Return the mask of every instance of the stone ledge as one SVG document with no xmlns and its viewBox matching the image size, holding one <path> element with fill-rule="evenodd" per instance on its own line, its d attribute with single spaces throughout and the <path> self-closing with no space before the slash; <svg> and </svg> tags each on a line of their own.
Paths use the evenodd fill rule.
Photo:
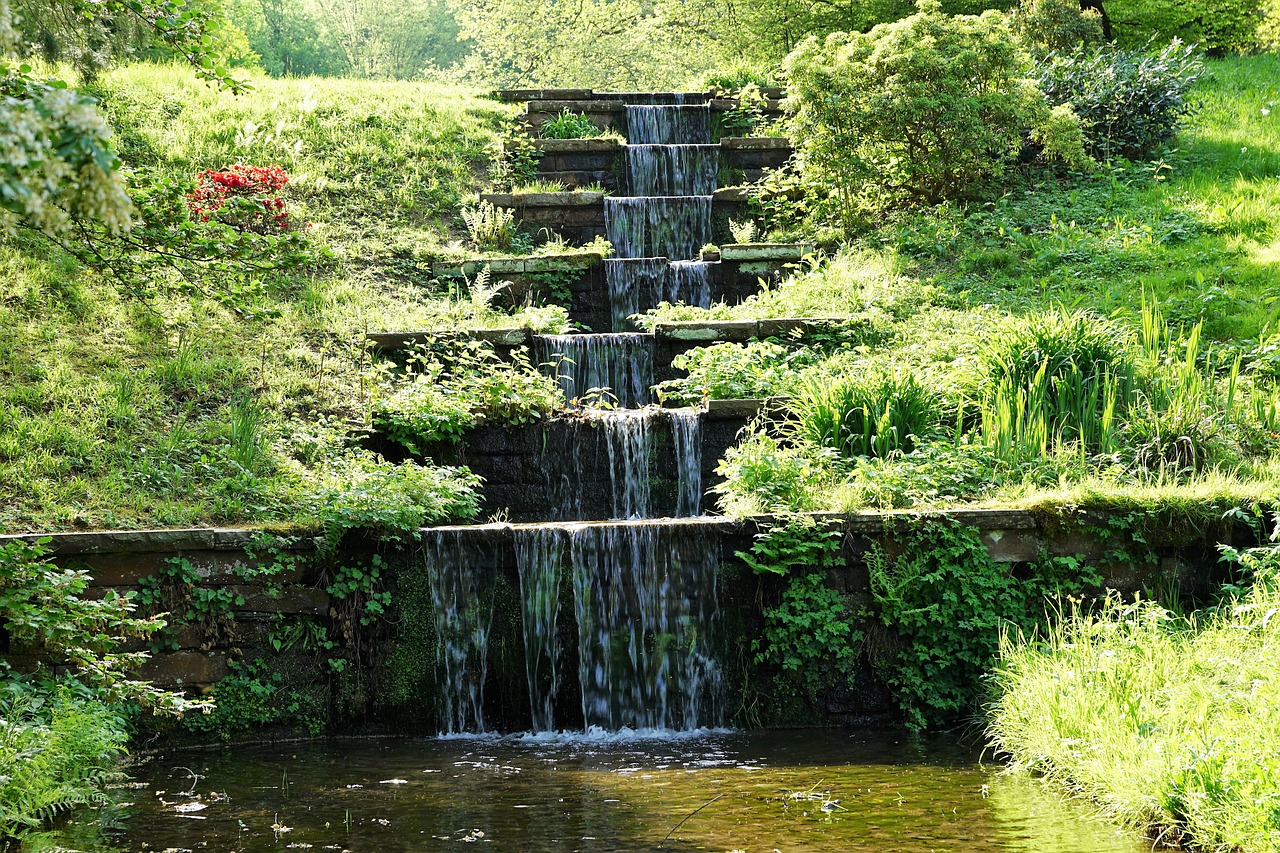
<svg viewBox="0 0 1280 853">
<path fill-rule="evenodd" d="M 587 100 L 592 98 L 594 94 L 591 89 L 569 89 L 518 89 L 498 90 L 492 93 L 498 100 L 509 103 L 518 103 L 533 100 Z"/>
<path fill-rule="evenodd" d="M 723 97 L 721 98 L 715 98 L 710 100 L 710 106 L 713 111 L 730 111 L 738 108 L 740 103 L 739 98 Z M 779 98 L 766 98 L 764 104 L 764 112 L 781 113 L 783 100 Z"/>
<path fill-rule="evenodd" d="M 654 325 L 653 332 L 657 338 L 688 342 L 744 342 L 754 338 L 772 337 L 789 333 L 796 330 L 802 331 L 839 322 L 839 318 L 809 318 L 775 318 L 754 320 L 659 322 Z"/>
<path fill-rule="evenodd" d="M 529 330 L 522 328 L 506 328 L 504 329 L 472 330 L 428 330 L 424 331 L 371 333 L 366 336 L 374 350 L 383 352 L 402 350 L 415 343 L 443 337 L 463 337 L 484 341 L 496 346 L 520 346 L 527 342 L 531 334 Z"/>
<path fill-rule="evenodd" d="M 723 137 L 719 144 L 724 148 L 735 150 L 791 150 L 793 146 L 791 140 L 785 137 Z"/>
<path fill-rule="evenodd" d="M 41 534 L 0 535 L 0 544 L 17 540 L 33 542 L 41 538 L 51 539 L 48 546 L 50 553 L 57 555 L 92 554 L 124 552 L 139 553 L 191 551 L 197 550 L 216 551 L 240 550 L 250 545 L 255 538 L 265 533 L 272 534 L 276 531 L 259 528 L 181 528 L 126 531 L 115 530 L 106 531 Z M 314 541 L 304 537 L 296 543 L 294 550 L 314 550 Z"/>
<path fill-rule="evenodd" d="M 514 194 L 510 193 L 491 193 L 481 194 L 480 198 L 498 207 L 509 208 L 540 207 L 584 207 L 602 204 L 607 193 L 579 191 L 570 192 Z"/>
<path fill-rule="evenodd" d="M 804 244 L 751 243 L 747 244 L 724 244 L 720 246 L 721 259 L 725 261 L 759 261 L 766 260 L 789 261 L 798 261 L 813 252 L 813 247 Z"/>
<path fill-rule="evenodd" d="M 530 256 L 499 258 L 477 258 L 458 263 L 437 263 L 432 265 L 432 274 L 438 277 L 447 276 L 473 275 L 487 267 L 494 274 L 513 274 L 555 271 L 576 271 L 588 269 L 601 263 L 604 257 L 598 252 L 575 252 L 556 255 Z"/>
<path fill-rule="evenodd" d="M 618 139 L 611 137 L 590 137 L 577 139 L 540 139 L 537 144 L 543 155 L 550 155 L 590 153 L 611 153 L 619 149 L 623 145 Z"/>
<path fill-rule="evenodd" d="M 596 98 L 572 98 L 534 99 L 529 102 L 530 112 L 539 113 L 553 113 L 558 114 L 565 111 L 573 113 L 625 113 L 625 103 L 612 99 Z"/>
</svg>

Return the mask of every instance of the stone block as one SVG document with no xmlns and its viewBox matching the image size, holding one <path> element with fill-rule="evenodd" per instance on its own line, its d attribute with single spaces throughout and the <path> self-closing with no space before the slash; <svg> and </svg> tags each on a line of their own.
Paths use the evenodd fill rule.
<svg viewBox="0 0 1280 853">
<path fill-rule="evenodd" d="M 720 142 L 721 146 L 732 151 L 785 151 L 789 154 L 793 147 L 791 140 L 784 137 L 724 137 Z"/>
<path fill-rule="evenodd" d="M 322 590 L 305 587 L 286 587 L 273 595 L 256 585 L 238 585 L 229 587 L 244 598 L 245 603 L 232 608 L 237 612 L 321 615 L 328 613 L 330 602 L 329 596 Z"/>
<path fill-rule="evenodd" d="M 1041 545 L 1039 538 L 1031 531 L 1020 531 L 990 530 L 983 533 L 981 538 L 991 557 L 996 562 L 1009 563 L 1034 561 L 1039 556 Z"/>
<path fill-rule="evenodd" d="M 622 145 L 615 137 L 604 138 L 566 139 L 545 139 L 538 142 L 539 147 L 544 155 L 551 155 L 608 154 L 617 152 Z"/>
<path fill-rule="evenodd" d="M 757 398 L 721 400 L 708 400 L 706 406 L 706 418 L 712 420 L 728 420 L 749 419 L 753 418 L 768 404 L 768 400 Z"/>
<path fill-rule="evenodd" d="M 138 669 L 136 676 L 141 679 L 153 682 L 159 686 L 173 688 L 216 683 L 229 674 L 226 655 L 187 651 L 179 651 L 155 655 Z"/>
<path fill-rule="evenodd" d="M 654 326 L 654 335 L 659 338 L 667 338 L 677 341 L 718 342 L 721 341 L 745 341 L 757 335 L 757 321 L 699 321 L 697 322 L 659 323 Z"/>
<path fill-rule="evenodd" d="M 498 100 L 510 103 L 545 100 L 586 100 L 595 97 L 591 89 L 576 89 L 562 88 L 560 89 L 516 89 L 498 90 L 493 93 Z"/>
</svg>

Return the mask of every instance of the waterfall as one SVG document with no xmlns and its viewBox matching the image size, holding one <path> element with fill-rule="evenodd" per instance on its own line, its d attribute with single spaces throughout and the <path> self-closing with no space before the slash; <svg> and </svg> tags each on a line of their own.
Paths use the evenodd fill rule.
<svg viewBox="0 0 1280 853">
<path fill-rule="evenodd" d="M 655 144 L 706 144 L 711 142 L 711 115 L 709 103 L 695 106 L 675 105 L 652 106 L 626 105 L 625 110 L 629 143 L 636 145 Z"/>
<path fill-rule="evenodd" d="M 650 398 L 650 388 L 653 383 L 653 335 L 637 333 L 614 333 L 608 334 L 554 335 L 535 336 L 535 352 L 550 374 L 558 379 L 567 400 L 582 400 L 596 389 L 608 389 L 618 407 L 633 408 L 648 405 Z"/>
<path fill-rule="evenodd" d="M 655 417 L 653 412 L 642 410 L 619 410 L 600 414 L 607 444 L 614 519 L 642 519 L 650 516 L 650 462 L 652 455 L 652 446 L 650 426 Z"/>
<path fill-rule="evenodd" d="M 635 196 L 687 196 L 710 195 L 717 189 L 720 147 L 716 145 L 629 145 L 624 148 L 629 179 L 630 195 Z"/>
<path fill-rule="evenodd" d="M 693 517 L 701 514 L 702 481 L 702 461 L 700 428 L 701 414 L 693 410 L 672 410 L 667 413 L 671 422 L 677 472 L 677 500 L 675 513 L 676 517 Z"/>
<path fill-rule="evenodd" d="M 693 260 L 681 260 L 670 263 L 664 284 L 663 300 L 672 303 L 683 303 L 690 306 L 708 308 L 711 302 L 710 263 Z"/>
<path fill-rule="evenodd" d="M 488 564 L 469 542 L 461 529 L 453 528 L 432 530 L 424 548 L 433 603 L 437 641 L 437 668 L 440 678 L 440 718 L 445 733 L 484 732 L 483 698 L 488 664 L 488 636 L 493 614 L 492 581 L 481 568 Z"/>
<path fill-rule="evenodd" d="M 584 720 L 587 726 L 650 728 L 691 729 L 720 722 L 715 703 L 719 688 L 719 671 L 713 655 L 713 636 L 716 617 L 716 555 L 699 530 L 659 525 L 585 526 L 571 530 L 570 547 L 579 638 L 579 666 Z"/>
<path fill-rule="evenodd" d="M 607 197 L 604 201 L 607 236 L 620 258 L 641 258 L 662 257 L 683 259 L 694 257 L 710 239 L 712 196 L 638 197 Z"/>
<path fill-rule="evenodd" d="M 542 527 L 516 530 L 514 544 L 520 582 L 526 674 L 528 679 L 533 731 L 554 731 L 554 698 L 559 686 L 557 625 L 560 567 L 565 540 L 560 529 Z"/>
<path fill-rule="evenodd" d="M 627 328 L 627 318 L 655 305 L 653 294 L 664 291 L 668 270 L 668 261 L 664 258 L 629 258 L 625 259 L 609 259 L 604 261 L 604 271 L 610 298 L 612 324 L 615 332 Z"/>
</svg>

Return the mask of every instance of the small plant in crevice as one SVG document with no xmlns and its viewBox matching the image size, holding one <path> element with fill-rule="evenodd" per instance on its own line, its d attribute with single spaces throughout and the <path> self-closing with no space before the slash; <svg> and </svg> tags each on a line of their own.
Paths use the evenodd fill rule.
<svg viewBox="0 0 1280 853">
<path fill-rule="evenodd" d="M 234 608 L 245 604 L 245 599 L 234 587 L 207 584 L 189 560 L 182 556 L 165 559 L 157 573 L 140 579 L 136 600 L 144 610 L 166 617 L 165 627 L 152 639 L 152 651 L 177 650 L 178 644 L 177 633 L 182 626 L 190 625 L 198 628 L 203 648 L 210 648 L 232 638 L 234 634 Z"/>
<path fill-rule="evenodd" d="M 840 531 L 825 529 L 809 519 L 797 519 L 773 526 L 757 534 L 749 551 L 735 553 L 757 576 L 781 575 L 786 581 L 777 606 L 764 607 L 762 637 L 751 642 L 755 666 L 777 667 L 787 679 L 795 679 L 807 701 L 817 704 L 828 691 L 847 692 L 854 687 L 863 634 L 855 625 L 845 596 L 828 585 L 828 573 L 844 568 Z"/>
<path fill-rule="evenodd" d="M 510 249 L 518 231 L 514 211 L 499 207 L 483 198 L 462 209 L 461 215 L 472 244 L 479 251 L 504 251 Z"/>
<path fill-rule="evenodd" d="M 605 131 L 596 126 L 588 116 L 565 109 L 560 113 L 545 120 L 538 128 L 538 135 L 545 139 L 572 139 L 593 138 L 605 135 Z"/>
</svg>

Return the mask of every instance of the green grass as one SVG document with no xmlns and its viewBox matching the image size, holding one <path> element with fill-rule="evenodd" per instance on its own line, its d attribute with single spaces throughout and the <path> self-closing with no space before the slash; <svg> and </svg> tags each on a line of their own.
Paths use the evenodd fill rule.
<svg viewBox="0 0 1280 853">
<path fill-rule="evenodd" d="M 998 697 L 990 711 L 990 734 L 995 747 L 1011 756 L 1015 766 L 1042 775 L 1091 800 L 1112 819 L 1147 830 L 1153 837 L 1202 849 L 1239 850 L 1251 853 L 1280 850 L 1280 766 L 1274 748 L 1280 736 L 1280 622 L 1274 618 L 1280 605 L 1274 548 L 1245 556 L 1245 564 L 1255 575 L 1251 591 L 1219 608 L 1183 619 L 1152 602 L 1108 602 L 1098 613 L 1069 613 L 1044 637 L 1005 637 L 994 681 Z"/>
</svg>

